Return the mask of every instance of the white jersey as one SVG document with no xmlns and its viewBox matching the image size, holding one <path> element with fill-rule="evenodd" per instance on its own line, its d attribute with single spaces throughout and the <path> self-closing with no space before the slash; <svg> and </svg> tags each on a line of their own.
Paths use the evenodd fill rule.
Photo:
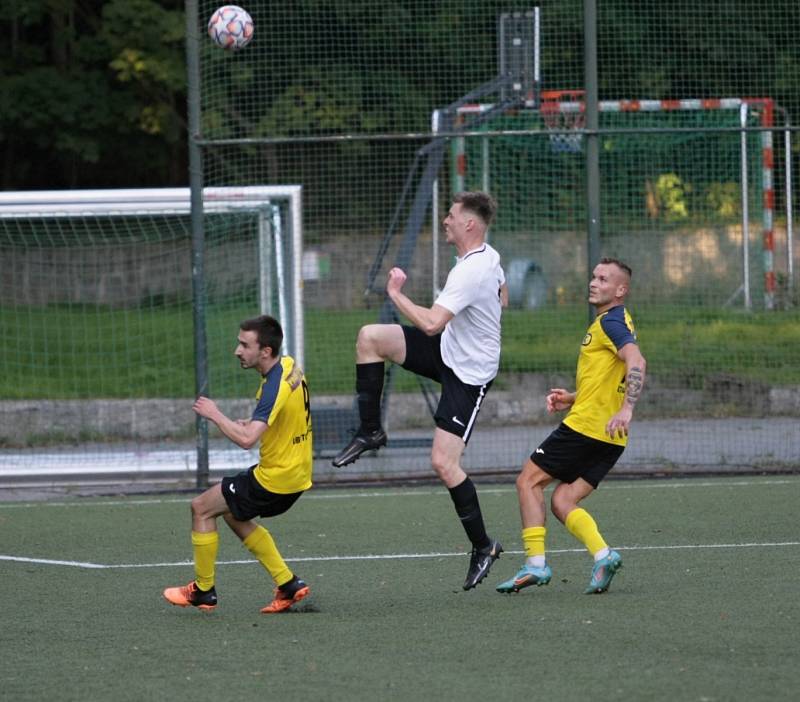
<svg viewBox="0 0 800 702">
<path fill-rule="evenodd" d="M 462 382 L 471 385 L 484 385 L 498 374 L 501 338 L 501 304 L 499 290 L 505 279 L 498 252 L 486 243 L 460 257 L 449 274 L 444 288 L 434 303 L 449 310 L 455 316 L 446 325 L 441 337 L 441 354 L 444 362 Z"/>
</svg>

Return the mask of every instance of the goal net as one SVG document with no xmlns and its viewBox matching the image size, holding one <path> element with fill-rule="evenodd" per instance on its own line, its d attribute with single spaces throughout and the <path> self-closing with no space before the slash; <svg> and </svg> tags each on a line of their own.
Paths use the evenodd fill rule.
<svg viewBox="0 0 800 702">
<path fill-rule="evenodd" d="M 740 127 L 772 126 L 771 100 L 733 100 L 630 101 L 601 101 L 600 106 L 600 151 L 603 235 L 602 248 L 630 261 L 637 271 L 636 297 L 639 304 L 649 302 L 772 309 L 775 302 L 773 215 L 772 132 L 741 131 Z M 475 130 L 493 134 L 453 139 L 451 175 L 452 189 L 490 189 L 504 204 L 493 230 L 494 242 L 508 259 L 531 258 L 544 273 L 558 270 L 563 265 L 555 259 L 568 251 L 579 257 L 586 253 L 581 243 L 585 234 L 585 162 L 582 131 L 584 106 L 577 91 L 565 91 L 570 101 L 544 99 L 541 110 L 520 110 L 495 117 Z M 471 105 L 460 108 L 461 121 L 490 109 L 491 105 Z M 519 132 L 527 130 L 549 130 L 548 139 L 533 139 Z M 570 280 L 553 281 L 563 296 L 571 294 Z M 662 246 L 665 236 L 672 243 Z"/>
<path fill-rule="evenodd" d="M 193 263 L 188 188 L 165 189 L 0 193 L 0 398 L 0 479 L 28 480 L 117 475 L 148 480 L 194 476 L 196 465 L 191 397 L 196 393 L 192 273 Z M 253 390 L 233 357 L 238 322 L 261 311 L 284 319 L 285 352 L 304 359 L 301 257 L 300 187 L 272 187 L 208 188 L 204 192 L 205 262 L 205 333 L 208 349 L 208 387 L 220 398 L 241 398 L 227 408 L 246 417 Z M 216 466 L 242 465 L 241 452 L 222 442 L 211 446 Z"/>
</svg>

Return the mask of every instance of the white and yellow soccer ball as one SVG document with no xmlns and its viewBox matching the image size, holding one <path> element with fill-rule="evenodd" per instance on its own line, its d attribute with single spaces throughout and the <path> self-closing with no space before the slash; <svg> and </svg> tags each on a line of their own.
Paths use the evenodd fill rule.
<svg viewBox="0 0 800 702">
<path fill-rule="evenodd" d="M 251 41 L 254 33 L 254 25 L 251 17 L 245 10 L 238 6 L 232 5 L 227 5 L 219 8 L 212 14 L 208 24 L 208 33 L 212 40 L 219 46 L 226 49 L 241 49 Z"/>
</svg>

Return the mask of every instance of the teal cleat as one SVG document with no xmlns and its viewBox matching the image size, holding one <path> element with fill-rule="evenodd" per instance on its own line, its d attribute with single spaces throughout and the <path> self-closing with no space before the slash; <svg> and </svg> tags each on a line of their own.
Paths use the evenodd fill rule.
<svg viewBox="0 0 800 702">
<path fill-rule="evenodd" d="M 503 593 L 515 593 L 526 587 L 534 585 L 540 586 L 548 584 L 551 580 L 552 574 L 551 568 L 546 565 L 541 568 L 524 565 L 513 578 L 500 584 L 496 588 L 497 591 Z"/>
<path fill-rule="evenodd" d="M 596 562 L 592 570 L 592 575 L 589 585 L 585 591 L 585 594 L 599 594 L 607 591 L 615 574 L 622 566 L 622 558 L 618 552 L 611 550 L 606 557 Z"/>
</svg>

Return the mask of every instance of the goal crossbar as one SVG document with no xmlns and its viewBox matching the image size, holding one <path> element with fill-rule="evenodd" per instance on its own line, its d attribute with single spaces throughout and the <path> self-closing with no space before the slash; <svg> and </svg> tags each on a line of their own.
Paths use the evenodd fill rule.
<svg viewBox="0 0 800 702">
<path fill-rule="evenodd" d="M 773 99 L 768 97 L 747 98 L 733 97 L 665 100 L 651 99 L 633 99 L 603 100 L 598 102 L 599 113 L 654 113 L 663 112 L 734 111 L 740 114 L 743 128 L 747 110 L 757 113 L 761 129 L 761 141 L 762 237 L 762 253 L 764 269 L 764 300 L 766 309 L 775 309 L 776 277 L 774 266 L 774 214 L 775 202 L 773 173 L 774 169 L 773 137 L 774 117 L 777 107 Z M 554 100 L 549 108 L 558 113 L 567 114 L 582 113 L 586 110 L 584 100 Z M 464 137 L 454 139 L 457 156 L 456 189 L 462 189 L 465 164 L 464 153 Z M 746 248 L 748 225 L 746 211 L 747 183 L 743 172 L 743 230 L 744 268 L 748 269 Z M 472 114 L 481 114 L 493 108 L 492 104 L 474 103 L 458 107 L 460 118 Z M 535 109 L 535 105 L 530 101 L 525 104 L 528 109 Z"/>
<path fill-rule="evenodd" d="M 270 306 L 269 278 L 269 258 L 274 247 L 281 283 L 285 257 L 280 246 L 279 218 L 271 216 L 275 202 L 287 202 L 291 233 L 291 275 L 284 276 L 290 280 L 290 294 L 293 301 L 291 320 L 281 319 L 288 332 L 289 350 L 301 366 L 304 362 L 304 328 L 302 290 L 302 185 L 279 186 L 206 187 L 203 191 L 203 210 L 205 214 L 223 214 L 227 212 L 252 212 L 258 215 L 258 234 L 260 257 L 260 312 L 267 312 Z M 127 217 L 139 215 L 188 215 L 191 211 L 190 188 L 144 188 L 134 189 L 72 190 L 7 192 L 0 193 L 0 219 L 61 219 L 95 217 Z M 286 313 L 286 306 L 281 304 L 281 315 Z"/>
</svg>

